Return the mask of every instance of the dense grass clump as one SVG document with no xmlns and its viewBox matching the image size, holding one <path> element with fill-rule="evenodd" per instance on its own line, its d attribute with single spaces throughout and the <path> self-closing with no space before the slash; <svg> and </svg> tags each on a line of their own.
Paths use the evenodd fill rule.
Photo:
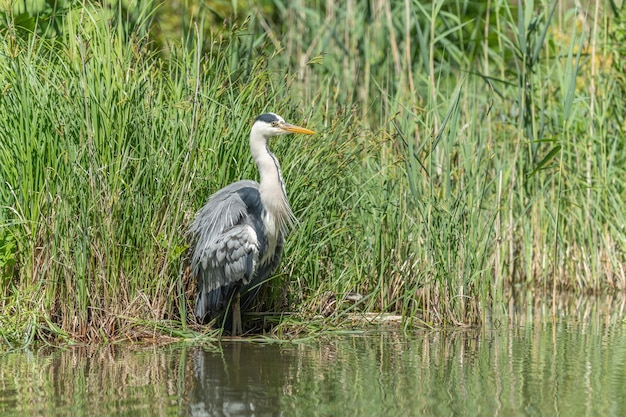
<svg viewBox="0 0 626 417">
<path fill-rule="evenodd" d="M 557 3 L 526 2 L 519 8 L 504 2 L 329 2 L 311 1 L 298 4 L 274 2 L 275 8 L 223 10 L 235 17 L 217 27 L 194 2 L 188 2 L 189 15 L 171 17 L 149 1 L 139 7 L 132 2 L 106 6 L 69 2 L 38 19 L 37 11 L 5 11 L 0 35 L 0 331 L 6 342 L 17 346 L 39 339 L 96 340 L 166 334 L 196 337 L 190 312 L 194 284 L 186 273 L 184 229 L 208 195 L 229 182 L 257 176 L 249 155 L 247 138 L 252 119 L 269 110 L 320 132 L 316 137 L 277 139 L 271 146 L 281 161 L 291 203 L 301 223 L 288 240 L 284 260 L 259 310 L 300 313 L 294 317 L 325 326 L 358 311 L 401 313 L 407 325 L 480 324 L 488 309 L 501 307 L 507 290 L 521 285 L 554 292 L 564 289 L 575 293 L 625 291 L 625 126 L 624 25 L 599 3 L 582 12 Z M 282 321 L 287 332 L 295 322 Z"/>
</svg>

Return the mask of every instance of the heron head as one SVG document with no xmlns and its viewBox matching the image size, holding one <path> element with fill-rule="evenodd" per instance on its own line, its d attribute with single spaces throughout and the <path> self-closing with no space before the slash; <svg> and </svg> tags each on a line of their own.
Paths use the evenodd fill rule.
<svg viewBox="0 0 626 417">
<path fill-rule="evenodd" d="M 314 134 L 315 132 L 311 130 L 285 122 L 285 120 L 280 116 L 274 113 L 264 113 L 256 118 L 256 119 L 252 128 L 257 131 L 263 136 L 267 138 L 274 136 L 292 133 L 310 134 Z"/>
</svg>

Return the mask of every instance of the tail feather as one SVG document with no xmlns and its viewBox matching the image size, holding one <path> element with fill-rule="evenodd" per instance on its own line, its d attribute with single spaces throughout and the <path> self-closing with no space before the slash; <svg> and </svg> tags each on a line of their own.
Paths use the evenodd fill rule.
<svg viewBox="0 0 626 417">
<path fill-rule="evenodd" d="M 227 320 L 225 323 L 224 318 L 225 313 L 230 313 L 229 308 L 232 299 L 239 289 L 240 285 L 236 284 L 231 284 L 208 291 L 200 290 L 197 295 L 194 312 L 198 322 L 205 324 L 217 318 L 216 325 L 230 330 L 231 314 L 227 314 Z"/>
</svg>

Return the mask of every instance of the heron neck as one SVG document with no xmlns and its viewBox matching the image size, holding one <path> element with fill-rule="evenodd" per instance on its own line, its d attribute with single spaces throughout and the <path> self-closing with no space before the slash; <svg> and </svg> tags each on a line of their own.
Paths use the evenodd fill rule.
<svg viewBox="0 0 626 417">
<path fill-rule="evenodd" d="M 251 147 L 252 155 L 260 174 L 260 189 L 259 189 L 261 200 L 268 214 L 272 215 L 277 222 L 280 230 L 286 234 L 294 222 L 294 217 L 287 198 L 285 187 L 278 160 L 269 150 L 267 146 L 267 142 L 261 143 L 251 140 Z"/>
</svg>

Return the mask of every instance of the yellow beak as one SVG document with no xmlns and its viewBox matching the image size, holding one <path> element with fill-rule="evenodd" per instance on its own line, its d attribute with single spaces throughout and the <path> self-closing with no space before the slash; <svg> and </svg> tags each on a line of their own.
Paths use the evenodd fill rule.
<svg viewBox="0 0 626 417">
<path fill-rule="evenodd" d="M 294 125 L 287 123 L 285 123 L 281 125 L 282 129 L 288 132 L 294 133 L 309 134 L 314 134 L 315 132 L 306 128 Z"/>
</svg>

